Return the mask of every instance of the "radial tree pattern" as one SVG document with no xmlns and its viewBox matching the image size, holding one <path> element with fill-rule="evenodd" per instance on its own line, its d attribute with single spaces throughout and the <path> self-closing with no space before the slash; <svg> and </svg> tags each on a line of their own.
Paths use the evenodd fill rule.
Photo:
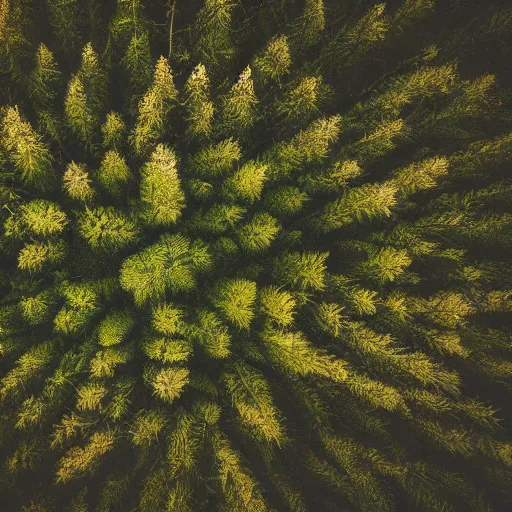
<svg viewBox="0 0 512 512">
<path fill-rule="evenodd" d="M 204 0 L 159 2 L 151 0 L 0 0 L 0 508 L 6 512 L 288 512 L 512 511 L 511 319 L 512 307 L 512 132 L 511 60 L 512 10 L 504 1 L 440 0 L 361 1 L 311 0 Z"/>
</svg>

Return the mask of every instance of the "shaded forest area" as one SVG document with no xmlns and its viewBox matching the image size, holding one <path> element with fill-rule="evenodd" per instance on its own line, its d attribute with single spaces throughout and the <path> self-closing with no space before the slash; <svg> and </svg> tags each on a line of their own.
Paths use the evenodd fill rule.
<svg viewBox="0 0 512 512">
<path fill-rule="evenodd" d="M 431 0 L 253 0 L 0 0 L 0 508 L 8 512 L 265 512 L 505 511 L 512 509 L 511 317 L 512 309 L 512 68 L 512 9 L 509 1 Z"/>
</svg>

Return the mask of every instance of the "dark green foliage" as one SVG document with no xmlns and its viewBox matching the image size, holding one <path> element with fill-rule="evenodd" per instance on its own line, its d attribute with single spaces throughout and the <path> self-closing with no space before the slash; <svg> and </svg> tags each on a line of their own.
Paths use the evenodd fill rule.
<svg viewBox="0 0 512 512">
<path fill-rule="evenodd" d="M 325 0 L 33 0 L 0 0 L 0 512 L 402 512 L 499 512 L 512 510 L 511 322 L 512 302 L 511 62 L 512 12 L 506 1 L 434 0 L 347 1 Z"/>
</svg>

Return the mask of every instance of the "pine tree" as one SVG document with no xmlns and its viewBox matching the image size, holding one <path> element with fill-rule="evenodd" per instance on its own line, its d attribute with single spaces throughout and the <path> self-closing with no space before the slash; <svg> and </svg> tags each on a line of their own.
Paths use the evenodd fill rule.
<svg viewBox="0 0 512 512">
<path fill-rule="evenodd" d="M 293 323 L 296 303 L 291 293 L 281 290 L 275 286 L 271 286 L 261 289 L 259 293 L 260 301 L 260 306 L 262 313 L 266 315 L 270 320 L 281 326 L 286 326 Z"/>
<path fill-rule="evenodd" d="M 212 294 L 212 302 L 215 307 L 219 309 L 229 322 L 240 328 L 248 329 L 254 316 L 254 303 L 256 296 L 256 283 L 245 279 L 232 279 L 217 282 Z"/>
<path fill-rule="evenodd" d="M 283 35 L 274 38 L 268 43 L 261 55 L 257 56 L 254 60 L 253 66 L 257 75 L 262 81 L 266 82 L 270 80 L 274 80 L 279 82 L 281 78 L 289 74 L 292 61 L 287 36 Z"/>
<path fill-rule="evenodd" d="M 204 5 L 197 14 L 191 31 L 195 35 L 194 52 L 197 56 L 197 61 L 202 62 L 208 67 L 218 71 L 233 58 L 235 50 L 232 40 L 232 31 L 231 27 L 233 11 L 235 4 L 230 0 L 205 0 Z"/>
<path fill-rule="evenodd" d="M 114 149 L 119 147 L 123 141 L 126 129 L 126 126 L 120 114 L 114 111 L 112 111 L 107 114 L 106 119 L 101 128 L 103 139 L 103 146 L 105 147 Z"/>
<path fill-rule="evenodd" d="M 18 268 L 32 272 L 37 272 L 50 265 L 55 265 L 63 262 L 67 254 L 67 247 L 64 241 L 60 240 L 55 242 L 51 241 L 45 242 L 35 242 L 27 244 L 21 250 L 18 255 Z"/>
<path fill-rule="evenodd" d="M 71 162 L 68 166 L 63 176 L 63 187 L 70 197 L 75 200 L 84 201 L 90 200 L 94 195 L 94 190 L 91 186 L 89 176 L 84 164 L 76 164 L 75 162 Z"/>
<path fill-rule="evenodd" d="M 156 373 L 151 384 L 155 395 L 166 402 L 171 403 L 180 396 L 184 388 L 188 383 L 189 370 L 182 368 L 166 368 Z"/>
<path fill-rule="evenodd" d="M 279 442 L 284 436 L 283 430 L 280 424 L 277 412 L 273 404 L 269 385 L 261 374 L 246 364 L 236 364 L 230 371 L 224 374 L 222 378 L 243 424 L 253 432 L 257 439 Z"/>
<path fill-rule="evenodd" d="M 245 132 L 255 124 L 257 117 L 257 110 L 258 100 L 254 91 L 254 82 L 251 76 L 252 72 L 250 66 L 247 66 L 239 76 L 238 80 L 232 87 L 229 93 L 222 98 L 221 118 L 222 126 L 221 130 L 227 134 L 232 135 Z"/>
<path fill-rule="evenodd" d="M 231 138 L 222 141 L 216 144 L 210 145 L 203 148 L 197 153 L 191 156 L 188 163 L 190 170 L 199 177 L 207 179 L 220 177 L 232 170 L 233 166 L 241 157 L 241 148 L 237 142 Z"/>
<path fill-rule="evenodd" d="M 29 92 L 33 105 L 37 109 L 41 124 L 41 118 L 43 113 L 47 112 L 53 115 L 56 108 L 58 95 L 61 89 L 62 75 L 54 56 L 47 46 L 41 43 L 38 48 L 35 60 L 35 64 L 29 79 Z"/>
<path fill-rule="evenodd" d="M 115 150 L 110 150 L 105 153 L 96 176 L 97 180 L 104 189 L 107 192 L 115 197 L 119 197 L 123 189 L 131 177 L 131 173 L 125 159 L 120 153 Z"/>
<path fill-rule="evenodd" d="M 24 121 L 17 106 L 7 108 L 3 117 L 2 130 L 3 138 L 2 145 L 6 148 L 10 160 L 16 169 L 20 174 L 21 180 L 29 185 L 43 189 L 48 188 L 54 176 L 51 153 L 46 145 L 28 122 Z"/>
<path fill-rule="evenodd" d="M 122 287 L 133 294 L 136 304 L 143 304 L 149 300 L 162 298 L 168 289 L 174 292 L 190 290 L 196 286 L 196 274 L 206 271 L 211 267 L 211 257 L 208 251 L 208 247 L 204 242 L 197 240 L 191 243 L 188 239 L 180 235 L 163 235 L 157 243 L 148 247 L 141 252 L 126 259 L 122 264 L 120 280 Z"/>
<path fill-rule="evenodd" d="M 125 341 L 135 323 L 133 318 L 129 313 L 122 311 L 114 312 L 110 314 L 99 324 L 98 331 L 98 343 L 103 346 L 107 347 L 118 344 Z"/>
<path fill-rule="evenodd" d="M 303 290 L 310 288 L 314 290 L 322 290 L 325 286 L 325 272 L 327 268 L 325 265 L 325 261 L 329 255 L 328 253 L 321 253 L 309 252 L 303 253 L 293 252 L 284 255 L 275 261 L 273 270 L 277 280 L 289 286 Z"/>
<path fill-rule="evenodd" d="M 167 60 L 163 56 L 160 57 L 155 66 L 152 85 L 145 93 L 139 103 L 138 108 L 137 120 L 134 129 L 130 135 L 130 142 L 136 153 L 140 155 L 147 152 L 147 148 L 159 140 L 162 136 L 165 130 L 165 122 L 170 111 L 177 96 L 177 91 L 174 84 L 173 75 Z"/>
<path fill-rule="evenodd" d="M 253 161 L 247 161 L 232 177 L 225 179 L 223 186 L 223 194 L 227 199 L 234 200 L 238 200 L 250 203 L 256 201 L 260 198 L 263 188 L 266 175 L 267 166 Z"/>
<path fill-rule="evenodd" d="M 300 49 L 304 49 L 316 44 L 318 42 L 325 27 L 325 9 L 323 0 L 305 0 L 305 4 L 302 12 L 292 28 L 293 38 L 294 44 Z"/>
<path fill-rule="evenodd" d="M 256 214 L 250 222 L 241 226 L 238 230 L 238 237 L 241 247 L 248 252 L 261 252 L 267 250 L 272 243 L 280 229 L 276 219 L 268 214 L 264 213 Z"/>
<path fill-rule="evenodd" d="M 177 160 L 174 152 L 163 144 L 159 144 L 151 156 L 151 160 L 145 164 L 142 170 L 142 178 L 140 188 L 140 196 L 143 204 L 142 217 L 145 222 L 156 225 L 169 225 L 175 223 L 179 218 L 182 210 L 185 205 L 185 198 L 181 188 L 176 166 Z"/>
<path fill-rule="evenodd" d="M 85 211 L 80 213 L 78 223 L 78 228 L 80 236 L 85 239 L 92 249 L 109 253 L 116 252 L 133 243 L 137 240 L 138 232 L 137 225 L 124 214 L 113 207 L 101 207 L 90 209 L 86 207 Z"/>
<path fill-rule="evenodd" d="M 209 135 L 212 130 L 212 126 L 214 113 L 214 108 L 213 104 L 210 100 L 209 90 L 210 82 L 205 68 L 202 64 L 198 64 L 189 77 L 185 85 L 185 90 L 188 115 L 187 117 L 188 127 L 187 129 L 190 136 L 195 137 L 204 137 Z"/>
<path fill-rule="evenodd" d="M 326 232 L 340 228 L 355 221 L 361 222 L 365 217 L 370 218 L 381 215 L 391 215 L 390 207 L 396 203 L 395 195 L 397 190 L 394 184 L 390 183 L 365 184 L 360 187 L 351 189 L 338 200 L 327 204 L 314 222 L 315 228 L 322 232 Z"/>
</svg>

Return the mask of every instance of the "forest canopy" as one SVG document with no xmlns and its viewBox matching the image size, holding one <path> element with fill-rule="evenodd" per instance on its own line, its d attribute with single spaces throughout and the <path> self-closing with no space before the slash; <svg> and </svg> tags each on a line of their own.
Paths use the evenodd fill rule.
<svg viewBox="0 0 512 512">
<path fill-rule="evenodd" d="M 0 0 L 0 509 L 4 512 L 500 512 L 512 509 L 512 128 L 512 8 L 507 0 L 110 0 Z"/>
</svg>

